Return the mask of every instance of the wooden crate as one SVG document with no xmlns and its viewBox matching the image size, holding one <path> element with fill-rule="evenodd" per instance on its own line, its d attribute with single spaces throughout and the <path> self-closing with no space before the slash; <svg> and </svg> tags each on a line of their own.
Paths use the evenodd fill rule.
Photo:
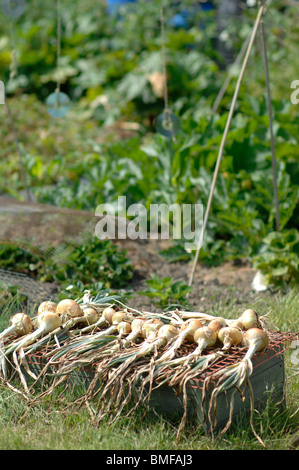
<svg viewBox="0 0 299 470">
<path fill-rule="evenodd" d="M 285 378 L 284 355 L 281 348 L 279 349 L 268 351 L 265 361 L 265 354 L 258 354 L 253 360 L 253 372 L 250 379 L 254 395 L 254 408 L 260 410 L 264 408 L 268 399 L 283 406 L 285 405 L 284 388 Z M 187 387 L 188 404 L 187 413 L 187 418 L 195 420 L 202 428 L 204 432 L 208 432 L 211 426 L 208 417 L 210 398 L 216 383 L 211 374 L 211 379 L 205 393 L 205 400 L 202 409 L 202 400 L 204 380 L 200 378 L 194 380 L 190 380 Z M 157 412 L 169 417 L 173 415 L 182 416 L 184 408 L 183 403 L 183 394 L 177 395 L 175 389 L 163 385 L 152 392 L 150 404 Z M 220 393 L 217 399 L 217 405 L 216 418 L 217 424 L 214 430 L 216 431 L 222 429 L 226 424 L 229 418 L 230 404 L 230 400 L 233 393 L 236 389 L 232 387 L 225 392 Z M 243 398 L 238 391 L 234 395 L 234 401 L 233 422 L 242 415 L 246 415 L 250 409 L 249 389 L 245 387 Z"/>
<path fill-rule="evenodd" d="M 283 407 L 285 403 L 284 391 L 285 381 L 284 353 L 293 339 L 298 338 L 298 334 L 290 333 L 271 333 L 269 344 L 265 351 L 257 354 L 252 358 L 253 370 L 250 380 L 254 396 L 254 408 L 260 410 L 264 408 L 268 400 Z M 216 383 L 214 377 L 215 372 L 229 365 L 235 364 L 243 358 L 246 352 L 246 348 L 233 348 L 227 356 L 209 367 L 201 377 L 188 381 L 187 392 L 188 401 L 187 412 L 187 419 L 192 419 L 202 426 L 204 432 L 209 432 L 210 424 L 207 418 L 210 397 Z M 153 389 L 149 402 L 150 406 L 165 417 L 176 416 L 182 416 L 184 411 L 183 398 L 182 394 L 177 395 L 176 390 L 165 385 Z M 235 389 L 233 387 L 224 393 L 219 394 L 217 401 L 217 411 L 216 415 L 217 423 L 215 431 L 222 429 L 228 421 L 230 408 L 230 399 Z M 245 387 L 243 400 L 239 392 L 235 393 L 233 417 L 233 422 L 239 417 L 249 412 L 250 408 L 249 391 Z M 96 363 L 73 373 L 71 382 L 88 385 L 93 378 Z M 31 369 L 35 374 L 39 374 L 46 363 L 42 350 L 27 358 Z M 204 406 L 202 410 L 202 399 L 204 379 L 209 378 L 209 385 L 206 390 Z"/>
</svg>

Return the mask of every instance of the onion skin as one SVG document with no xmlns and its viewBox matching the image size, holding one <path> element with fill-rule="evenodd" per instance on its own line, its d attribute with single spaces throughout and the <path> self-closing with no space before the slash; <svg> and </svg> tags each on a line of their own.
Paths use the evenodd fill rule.
<svg viewBox="0 0 299 470">
<path fill-rule="evenodd" d="M 167 325 L 163 324 L 158 330 L 157 337 L 151 341 L 150 337 L 145 343 L 141 345 L 141 350 L 137 353 L 136 357 L 142 357 L 152 352 L 157 348 L 159 349 L 165 345 L 178 335 L 178 329 L 173 325 Z"/>
<path fill-rule="evenodd" d="M 116 325 L 123 321 L 127 318 L 127 314 L 123 311 L 119 311 L 114 313 L 111 319 L 111 323 L 112 325 Z"/>
<path fill-rule="evenodd" d="M 72 318 L 83 316 L 83 312 L 79 304 L 75 301 L 71 299 L 64 299 L 58 303 L 57 306 L 56 312 L 63 317 Z"/>
<path fill-rule="evenodd" d="M 62 323 L 61 316 L 53 312 L 48 312 L 46 311 L 37 316 L 37 322 L 38 328 L 34 331 L 26 335 L 19 341 L 15 344 L 11 345 L 6 351 L 6 354 L 10 354 L 11 352 L 18 351 L 23 348 L 30 345 L 37 339 L 61 327 Z"/>
<path fill-rule="evenodd" d="M 178 329 L 173 325 L 163 325 L 159 330 L 157 336 L 159 338 L 165 338 L 166 342 L 168 342 L 172 339 L 178 335 Z"/>
<path fill-rule="evenodd" d="M 195 331 L 194 336 L 194 342 L 198 344 L 198 346 L 194 352 L 194 354 L 197 354 L 202 352 L 202 350 L 212 346 L 216 343 L 217 339 L 217 334 L 213 329 L 208 326 L 204 326 Z"/>
<path fill-rule="evenodd" d="M 233 327 L 229 326 L 230 327 L 225 327 L 219 330 L 218 335 L 219 340 L 220 340 L 223 345 L 223 350 L 227 350 L 231 348 L 231 346 L 237 346 L 241 344 L 243 340 L 243 336 L 242 331 L 238 328 Z"/>
<path fill-rule="evenodd" d="M 0 335 L 0 339 L 8 335 L 13 333 L 17 335 L 18 336 L 22 336 L 31 333 L 33 329 L 33 325 L 30 317 L 26 314 L 22 312 L 16 314 L 11 317 L 10 322 L 10 326 L 3 331 Z"/>
<path fill-rule="evenodd" d="M 184 331 L 186 335 L 183 335 L 181 336 L 189 342 L 193 342 L 194 340 L 194 335 L 195 331 L 203 326 L 202 322 L 200 320 L 191 318 L 191 319 L 186 320 L 182 325 L 181 328 L 181 332 L 183 332 Z"/>
<path fill-rule="evenodd" d="M 102 315 L 102 317 L 108 322 L 106 323 L 112 324 L 112 318 L 113 316 L 116 312 L 116 310 L 111 307 L 107 307 L 103 310 Z"/>
<path fill-rule="evenodd" d="M 83 316 L 82 321 L 83 321 L 89 325 L 91 325 L 95 324 L 98 320 L 98 316 L 97 312 L 93 308 L 89 307 L 83 310 Z"/>
<path fill-rule="evenodd" d="M 44 311 L 39 317 L 38 316 L 37 323 L 39 328 L 42 329 L 43 327 L 43 334 L 48 333 L 60 327 L 62 323 L 60 316 L 57 313 Z"/>
<path fill-rule="evenodd" d="M 142 337 L 143 331 L 142 333 L 142 328 L 145 321 L 146 321 L 145 318 L 141 317 L 136 317 L 131 323 L 131 332 L 123 342 L 122 346 L 125 347 L 129 346 L 131 342 L 135 341 L 137 338 Z"/>
<path fill-rule="evenodd" d="M 172 360 L 174 358 L 176 351 L 180 348 L 183 343 L 185 339 L 189 338 L 191 342 L 194 340 L 194 333 L 199 329 L 203 327 L 201 322 L 196 319 L 188 319 L 182 325 L 179 333 L 175 339 L 171 347 L 167 350 L 164 353 L 161 357 L 156 360 L 156 364 L 161 364 L 166 361 Z"/>
<path fill-rule="evenodd" d="M 259 318 L 257 312 L 251 309 L 246 309 L 242 314 L 239 319 L 241 321 L 245 328 L 247 330 L 251 328 L 259 328 L 260 326 Z"/>
<path fill-rule="evenodd" d="M 56 312 L 57 308 L 57 304 L 55 302 L 49 301 L 45 301 L 41 303 L 38 308 L 38 314 L 39 314 L 45 311 L 49 311 Z"/>
<path fill-rule="evenodd" d="M 209 322 L 208 326 L 216 332 L 220 330 L 222 328 L 226 326 L 226 321 L 225 319 L 221 317 L 218 317 L 213 320 Z"/>
<path fill-rule="evenodd" d="M 269 342 L 269 338 L 266 332 L 259 328 L 251 328 L 244 333 L 243 340 L 243 344 L 249 348 L 246 354 L 244 359 L 251 359 L 256 352 L 260 352 L 262 351 L 268 346 Z"/>
<path fill-rule="evenodd" d="M 161 320 L 153 318 L 153 319 L 146 320 L 142 325 L 142 327 L 141 334 L 143 338 L 148 339 L 154 337 L 155 337 L 156 333 L 164 324 Z"/>
<path fill-rule="evenodd" d="M 241 330 L 245 330 L 245 327 L 241 320 L 237 319 L 235 320 L 231 320 L 233 321 L 229 322 L 229 326 L 235 328 L 239 328 Z"/>
<path fill-rule="evenodd" d="M 131 333 L 132 332 L 131 323 L 127 321 L 121 321 L 117 326 L 117 331 L 119 332 L 119 336 L 122 337 L 123 335 L 127 335 Z"/>
</svg>

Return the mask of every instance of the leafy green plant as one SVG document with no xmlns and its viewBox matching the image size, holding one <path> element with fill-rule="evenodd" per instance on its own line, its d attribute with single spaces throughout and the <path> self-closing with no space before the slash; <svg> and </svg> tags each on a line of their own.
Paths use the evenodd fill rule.
<svg viewBox="0 0 299 470">
<path fill-rule="evenodd" d="M 259 254 L 253 258 L 253 266 L 261 271 L 268 285 L 279 285 L 284 287 L 288 284 L 298 284 L 299 278 L 299 231 L 295 229 L 291 229 L 280 232 L 271 232 L 264 238 Z"/>
<path fill-rule="evenodd" d="M 49 247 L 45 252 L 33 249 L 29 244 L 25 245 L 11 244 L 0 244 L 1 261 L 0 266 L 10 270 L 30 274 L 38 280 L 70 285 L 74 281 L 80 282 L 80 287 L 91 288 L 98 289 L 99 285 L 109 288 L 111 287 L 116 288 L 124 286 L 130 281 L 133 273 L 133 269 L 131 264 L 126 255 L 125 251 L 120 249 L 109 240 L 101 240 L 94 236 L 87 236 L 81 243 L 75 242 L 69 242 L 59 246 L 59 248 Z"/>
<path fill-rule="evenodd" d="M 187 306 L 188 302 L 186 297 L 189 292 L 191 292 L 192 288 L 184 283 L 182 280 L 174 281 L 171 277 L 167 277 L 161 278 L 155 275 L 152 275 L 151 278 L 145 281 L 148 287 L 148 288 L 138 292 L 152 299 L 160 308 L 171 308 L 181 306 Z"/>
</svg>

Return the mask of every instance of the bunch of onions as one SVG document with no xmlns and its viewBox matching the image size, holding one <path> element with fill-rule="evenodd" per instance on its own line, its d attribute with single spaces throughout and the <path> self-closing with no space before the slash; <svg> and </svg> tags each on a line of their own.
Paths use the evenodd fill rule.
<svg viewBox="0 0 299 470">
<path fill-rule="evenodd" d="M 260 317 L 255 310 L 251 309 L 247 309 L 241 314 L 239 318 L 234 320 L 226 319 L 227 324 L 231 326 L 233 324 L 238 327 L 245 330 L 252 328 L 262 328 L 262 320 L 264 320 L 264 317 Z M 196 318 L 203 322 L 210 322 L 217 318 L 211 315 L 203 313 L 197 312 L 192 312 L 178 311 L 182 319 Z"/>
<path fill-rule="evenodd" d="M 141 344 L 136 346 L 136 348 L 132 348 L 127 352 L 126 350 L 122 355 L 120 354 L 115 357 L 108 363 L 107 367 L 113 367 L 121 363 L 122 365 L 121 370 L 126 368 L 128 366 L 133 362 L 150 354 L 160 349 L 177 336 L 179 331 L 174 325 L 168 324 L 163 324 L 157 331 L 156 337 L 154 339 L 150 334 L 150 337 L 145 339 Z"/>
<path fill-rule="evenodd" d="M 37 329 L 30 333 L 25 335 L 24 337 L 6 349 L 5 354 L 8 355 L 13 352 L 19 350 L 28 346 L 33 343 L 37 340 L 45 335 L 54 331 L 60 329 L 61 325 L 62 325 L 61 318 L 57 313 L 44 311 L 44 312 L 37 316 Z"/>
<path fill-rule="evenodd" d="M 189 341 L 193 341 L 195 331 L 203 326 L 199 320 L 195 319 L 188 319 L 181 325 L 180 332 L 170 348 L 164 352 L 162 356 L 156 360 L 156 365 L 166 363 L 164 362 L 169 361 L 174 358 L 176 352 L 181 346 L 185 340 Z"/>
<path fill-rule="evenodd" d="M 99 349 L 104 345 L 111 342 L 115 339 L 114 333 L 118 332 L 118 325 L 122 322 L 128 320 L 126 312 L 122 311 L 115 311 L 113 308 L 108 311 L 106 309 L 105 320 L 105 324 L 111 323 L 109 327 L 94 334 L 84 336 L 76 337 L 64 345 L 57 351 L 53 351 L 47 354 L 47 357 L 51 357 L 52 362 L 66 356 L 70 360 L 76 360 L 78 356 L 95 349 Z M 98 319 L 96 322 L 85 328 L 80 329 L 80 332 L 84 332 L 85 330 L 93 328 L 100 323 Z"/>
<path fill-rule="evenodd" d="M 10 318 L 10 325 L 5 330 L 0 333 L 0 340 L 12 334 L 16 335 L 18 337 L 31 333 L 33 329 L 33 324 L 30 317 L 26 314 L 22 312 L 23 313 L 17 313 Z"/>
<path fill-rule="evenodd" d="M 125 311 L 119 310 L 121 311 L 115 311 L 109 319 L 110 326 L 106 329 L 103 330 L 95 335 L 95 337 L 99 338 L 104 336 L 108 336 L 117 332 L 118 330 L 118 325 L 122 322 L 127 321 L 130 319 Z M 108 320 L 105 321 L 108 322 Z"/>
<path fill-rule="evenodd" d="M 199 369 L 202 370 L 205 365 L 209 362 L 210 355 L 200 357 L 203 351 L 214 346 L 217 340 L 217 332 L 208 326 L 202 326 L 195 331 L 193 337 L 193 342 L 198 345 L 194 350 L 185 356 L 180 357 L 164 363 L 163 369 L 159 370 L 160 379 L 162 377 L 167 380 L 170 386 L 177 386 L 181 387 L 183 383 L 199 373 Z M 189 363 L 191 368 L 186 368 Z M 169 371 L 174 368 L 174 373 Z"/>
<path fill-rule="evenodd" d="M 113 315 L 117 312 L 114 308 L 110 307 L 106 307 L 102 312 L 101 316 L 98 319 L 93 325 L 90 325 L 82 329 L 81 332 L 84 333 L 91 331 L 93 329 L 104 326 L 111 325 L 112 323 L 112 319 Z"/>
<path fill-rule="evenodd" d="M 102 377 L 107 374 L 107 372 L 117 366 L 117 368 L 113 373 L 110 379 L 106 383 L 102 397 L 111 389 L 109 388 L 116 386 L 117 380 L 121 380 L 121 378 L 127 371 L 129 367 L 139 359 L 142 359 L 160 349 L 178 335 L 179 330 L 173 325 L 169 324 L 165 324 L 158 329 L 156 337 L 154 339 L 151 337 L 144 340 L 141 344 L 122 354 L 118 354 L 107 363 L 100 372 Z"/>
</svg>

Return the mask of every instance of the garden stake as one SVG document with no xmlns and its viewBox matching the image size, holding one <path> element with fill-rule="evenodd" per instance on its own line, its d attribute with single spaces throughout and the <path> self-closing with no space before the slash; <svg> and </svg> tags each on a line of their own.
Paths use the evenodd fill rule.
<svg viewBox="0 0 299 470">
<path fill-rule="evenodd" d="M 236 86 L 225 127 L 220 146 L 215 168 L 211 187 L 206 210 L 203 223 L 193 264 L 189 281 L 189 286 L 191 286 L 193 282 L 194 274 L 203 240 L 204 235 L 206 228 L 211 205 L 214 191 L 221 161 L 223 154 L 224 147 L 229 129 L 235 107 L 241 84 L 248 61 L 253 45 L 256 34 L 264 9 L 264 5 L 260 5 L 253 29 L 252 30 L 251 36 L 245 56 Z"/>
<path fill-rule="evenodd" d="M 264 64 L 265 77 L 267 97 L 267 101 L 269 120 L 270 141 L 271 147 L 272 173 L 273 171 L 273 186 L 274 198 L 276 217 L 276 231 L 279 232 L 280 230 L 280 226 L 279 205 L 278 200 L 277 177 L 276 167 L 275 152 L 274 138 L 273 129 L 273 117 L 271 101 L 270 81 L 269 76 L 269 71 L 267 51 L 266 43 L 265 30 L 264 26 L 263 15 L 262 15 L 260 23 L 260 33 L 261 39 Z M 263 5 L 263 0 L 259 0 L 259 5 Z"/>
</svg>

